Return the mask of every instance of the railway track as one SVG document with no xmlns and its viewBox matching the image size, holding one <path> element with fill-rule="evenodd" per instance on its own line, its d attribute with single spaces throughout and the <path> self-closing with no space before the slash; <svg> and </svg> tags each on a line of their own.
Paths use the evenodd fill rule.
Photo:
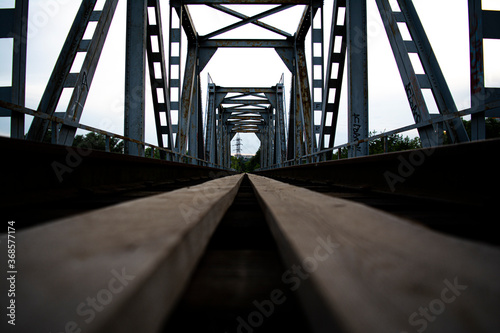
<svg viewBox="0 0 500 333">
<path fill-rule="evenodd" d="M 282 274 L 287 270 L 281 259 L 277 245 L 272 236 L 249 180 L 245 177 L 234 200 L 215 231 L 181 299 L 162 332 L 247 332 L 255 330 L 261 332 L 293 331 L 310 332 L 305 316 L 295 295 L 282 280 Z"/>
<path fill-rule="evenodd" d="M 487 205 L 467 204 L 461 201 L 457 202 L 432 199 L 376 192 L 365 189 L 360 189 L 296 180 L 275 178 L 289 184 L 307 189 L 330 196 L 347 200 L 369 206 L 408 220 L 412 222 L 432 229 L 439 232 L 453 236 L 499 246 L 500 241 L 495 233 L 496 227 L 495 222 L 498 218 Z"/>
<path fill-rule="evenodd" d="M 61 202 L 62 194 L 41 201 L 35 213 L 26 211 L 25 220 L 37 214 L 42 216 L 34 228 L 27 224 L 15 235 L 21 273 L 16 283 L 19 312 L 19 327 L 23 331 L 44 330 L 57 332 L 77 328 L 87 332 L 264 332 L 287 331 L 316 332 L 410 332 L 425 328 L 426 332 L 497 332 L 500 326 L 497 314 L 499 303 L 500 252 L 485 204 L 497 200 L 494 193 L 483 205 L 475 199 L 466 205 L 460 195 L 443 198 L 443 189 L 433 196 L 408 195 L 406 187 L 401 193 L 387 193 L 376 187 L 354 186 L 347 172 L 345 181 L 333 185 L 322 164 L 261 173 L 267 175 L 223 175 L 215 180 L 213 170 L 158 161 L 146 161 L 150 170 L 128 183 L 121 183 L 123 175 L 104 185 L 100 179 L 86 190 Z M 109 157 L 96 152 L 80 172 L 84 179 L 95 170 L 92 165 L 101 163 Z M 357 161 L 366 168 L 381 163 L 387 167 L 387 156 Z M 135 159 L 107 161 L 135 171 Z M 61 193 L 76 188 L 83 191 L 75 178 Z M 338 167 L 347 168 L 345 160 L 328 169 L 330 173 Z M 169 167 L 177 177 L 156 171 Z M 418 311 L 429 308 L 432 321 Z M 0 288 L 4 291 L 6 281 L 1 281 Z M 402 155 L 392 155 L 397 162 Z"/>
</svg>

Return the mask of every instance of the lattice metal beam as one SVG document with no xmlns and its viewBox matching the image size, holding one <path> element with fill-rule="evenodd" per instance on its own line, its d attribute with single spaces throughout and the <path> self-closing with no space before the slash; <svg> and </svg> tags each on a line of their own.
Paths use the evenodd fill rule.
<svg viewBox="0 0 500 333">
<path fill-rule="evenodd" d="M 11 82 L 9 86 L 0 87 L 0 100 L 24 106 L 25 102 L 26 89 L 26 67 L 28 23 L 28 0 L 16 0 L 14 8 L 0 9 L 0 38 L 11 38 L 13 47 L 12 62 Z M 10 134 L 12 138 L 24 139 L 25 118 L 24 114 L 0 108 L 0 117 L 10 117 L 11 121 L 11 129 Z"/>
<path fill-rule="evenodd" d="M 94 8 L 97 0 L 83 0 L 64 44 L 39 105 L 37 111 L 50 115 L 54 114 L 62 92 L 65 87 L 72 87 L 86 85 L 86 81 L 82 81 L 77 82 L 75 75 L 71 76 L 70 71 L 78 51 L 86 48 L 85 45 L 89 45 L 88 41 L 84 42 L 83 37 L 86 29 L 94 14 Z M 42 141 L 49 125 L 48 121 L 37 118 L 34 118 L 27 136 L 28 140 L 38 141 Z"/>
</svg>

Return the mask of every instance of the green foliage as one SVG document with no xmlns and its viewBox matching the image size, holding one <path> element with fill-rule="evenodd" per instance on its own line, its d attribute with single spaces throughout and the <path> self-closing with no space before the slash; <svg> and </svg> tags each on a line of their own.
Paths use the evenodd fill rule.
<svg viewBox="0 0 500 333">
<path fill-rule="evenodd" d="M 156 149 L 154 151 L 153 158 L 157 159 L 161 159 L 160 150 Z M 152 149 L 151 147 L 147 147 L 145 150 L 145 157 L 151 157 L 151 153 Z"/>
<path fill-rule="evenodd" d="M 238 158 L 235 156 L 231 156 L 231 168 L 239 172 L 245 172 L 244 169 L 244 164 L 242 158 Z"/>
<path fill-rule="evenodd" d="M 260 168 L 261 153 L 261 149 L 259 148 L 255 155 L 245 164 L 246 171 L 244 172 L 252 172 L 257 169 Z"/>
<path fill-rule="evenodd" d="M 80 147 L 84 147 L 97 150 L 105 150 L 106 142 L 106 137 L 105 135 L 93 132 L 88 132 L 85 136 L 81 135 L 76 135 L 72 146 Z M 109 140 L 110 152 L 123 153 L 124 145 L 123 141 L 116 138 L 110 138 Z"/>
<path fill-rule="evenodd" d="M 256 153 L 251 159 L 246 162 L 244 162 L 243 158 L 238 158 L 234 156 L 231 156 L 231 168 L 232 168 L 239 172 L 252 172 L 257 169 L 260 168 L 260 147 L 259 149 Z"/>
<path fill-rule="evenodd" d="M 340 158 L 343 159 L 348 157 L 348 149 L 346 148 L 340 148 Z M 335 160 L 339 159 L 339 150 L 337 150 L 337 152 L 333 154 L 332 159 Z"/>
<path fill-rule="evenodd" d="M 387 145 L 387 152 L 401 151 L 420 148 L 422 147 L 421 143 L 420 138 L 416 137 L 412 139 L 412 138 L 398 134 L 394 134 L 387 137 L 386 143 Z M 380 154 L 385 152 L 384 145 L 384 140 L 380 139 L 376 139 L 369 142 L 369 154 L 371 155 Z M 342 159 L 348 157 L 348 148 L 340 148 L 340 158 Z M 339 159 L 337 151 L 332 158 L 334 160 Z M 370 132 L 370 136 L 374 136 L 378 133 L 375 131 Z"/>
<path fill-rule="evenodd" d="M 486 118 L 485 122 L 485 126 L 486 138 L 487 139 L 497 138 L 500 137 L 500 120 L 496 118 Z M 471 136 L 471 121 L 469 120 L 463 120 L 464 125 L 469 136 L 469 139 Z"/>
<path fill-rule="evenodd" d="M 416 137 L 412 139 L 407 136 L 403 137 L 403 135 L 397 134 L 393 134 L 395 135 L 388 136 L 386 141 L 387 147 L 387 152 L 391 152 L 408 150 L 422 148 L 420 137 Z M 370 141 L 369 146 L 369 154 L 371 155 L 383 153 L 385 152 L 384 145 L 384 140 L 380 139 Z M 376 131 L 370 133 L 371 136 L 376 135 Z"/>
</svg>

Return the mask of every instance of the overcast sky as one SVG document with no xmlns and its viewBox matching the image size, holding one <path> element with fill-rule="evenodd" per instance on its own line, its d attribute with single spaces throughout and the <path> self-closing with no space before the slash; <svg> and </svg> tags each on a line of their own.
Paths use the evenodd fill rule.
<svg viewBox="0 0 500 333">
<path fill-rule="evenodd" d="M 413 0 L 459 110 L 470 107 L 469 90 L 469 62 L 467 0 Z M 380 132 L 414 123 L 412 117 L 397 68 L 374 0 L 368 0 L 369 70 L 369 98 L 370 130 Z M 26 107 L 36 109 L 81 1 L 57 0 L 30 0 L 26 100 Z M 84 110 L 81 123 L 123 135 L 123 118 L 125 27 L 126 1 L 120 0 Z M 285 73 L 286 97 L 289 98 L 290 74 L 273 49 L 219 49 L 202 74 L 202 90 L 206 92 L 207 72 L 218 86 L 274 86 Z M 232 17 L 204 6 L 189 6 L 199 34 L 204 34 L 237 21 Z M 486 84 L 500 88 L 500 70 L 496 64 L 500 50 L 500 41 L 489 41 L 485 45 Z M 302 8 L 298 6 L 262 20 L 293 34 L 301 16 Z M 10 85 L 11 40 L 0 39 L 0 86 Z M 274 34 L 254 26 L 250 25 L 218 37 L 237 38 L 277 38 Z M 347 90 L 343 88 L 336 143 L 341 144 L 347 142 Z M 156 134 L 151 100 L 148 95 L 146 115 L 146 141 L 156 145 Z M 241 135 L 243 142 L 243 154 L 255 153 L 260 143 L 253 134 Z M 234 6 L 237 10 L 247 15 L 252 15 L 268 9 L 268 6 Z M 333 1 L 325 0 L 325 31 L 329 31 Z M 500 10 L 500 0 L 483 0 L 483 9 Z M 0 135 L 9 135 L 9 118 L 0 118 Z M 164 20 L 163 27 L 168 30 L 168 0 L 161 2 Z M 72 91 L 66 89 L 57 111 L 64 111 Z M 15 0 L 0 0 L 0 8 L 11 7 Z M 430 105 L 430 112 L 437 113 L 436 108 Z M 325 39 L 325 53 L 328 47 L 328 39 Z M 405 133 L 414 137 L 415 132 Z"/>
</svg>

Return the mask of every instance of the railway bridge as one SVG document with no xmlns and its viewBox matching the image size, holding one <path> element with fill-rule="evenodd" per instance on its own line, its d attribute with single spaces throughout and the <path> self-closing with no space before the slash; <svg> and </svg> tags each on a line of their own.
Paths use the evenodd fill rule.
<svg viewBox="0 0 500 333">
<path fill-rule="evenodd" d="M 36 110 L 25 105 L 31 93 L 26 83 L 30 26 L 30 1 L 16 0 L 0 7 L 0 39 L 10 44 L 8 83 L 0 88 L 0 116 L 10 121 L 8 137 L 1 137 L 1 268 L 2 332 L 353 332 L 500 332 L 500 254 L 497 230 L 500 180 L 498 176 L 500 139 L 489 137 L 485 124 L 500 116 L 500 90 L 487 82 L 485 45 L 500 38 L 500 11 L 477 0 L 461 1 L 468 14 L 470 108 L 459 109 L 439 64 L 450 59 L 438 59 L 412 0 L 121 0 L 126 5 L 124 87 L 122 133 L 82 123 L 86 103 L 119 6 L 119 0 L 81 0 Z M 407 103 L 401 107 L 414 122 L 382 133 L 370 133 L 368 67 L 369 5 L 376 10 L 398 72 Z M 204 77 L 205 69 L 221 49 L 272 50 L 287 70 L 274 84 L 233 85 Z M 240 132 L 254 134 L 260 145 L 260 168 L 246 175 L 231 168 L 231 139 Z M 417 150 L 391 151 L 390 137 L 410 131 L 417 134 L 422 146 Z M 105 138 L 104 152 L 74 142 L 78 131 L 94 132 Z M 153 117 L 156 142 L 146 142 L 147 115 Z M 199 18 L 218 23 L 212 31 L 197 30 Z M 370 155 L 370 143 L 380 140 L 386 152 Z M 53 13 L 61 11 L 66 1 L 45 1 Z M 113 139 L 124 142 L 123 152 L 111 152 Z M 347 121 L 343 121 L 342 95 L 347 101 Z M 339 133 L 346 133 L 347 141 L 338 143 Z M 284 26 L 271 19 L 280 15 Z M 300 13 L 295 26 L 292 11 Z M 470 129 L 464 125 L 463 117 L 470 119 Z"/>
</svg>

